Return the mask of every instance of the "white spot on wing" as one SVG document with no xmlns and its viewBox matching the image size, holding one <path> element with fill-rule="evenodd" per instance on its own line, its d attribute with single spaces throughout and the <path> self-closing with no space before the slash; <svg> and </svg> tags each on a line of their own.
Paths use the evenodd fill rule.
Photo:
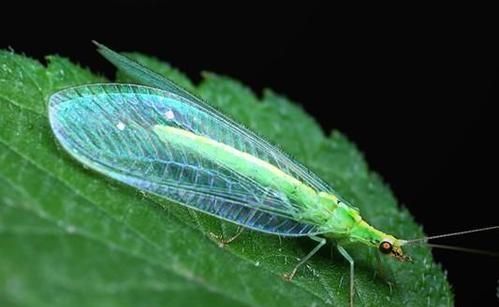
<svg viewBox="0 0 499 307">
<path fill-rule="evenodd" d="M 173 111 L 172 110 L 168 110 L 165 114 L 165 117 L 169 120 L 175 119 L 174 118 L 175 116 Z"/>
<path fill-rule="evenodd" d="M 120 131 L 124 130 L 126 126 L 123 122 L 120 121 L 116 126 Z"/>
</svg>

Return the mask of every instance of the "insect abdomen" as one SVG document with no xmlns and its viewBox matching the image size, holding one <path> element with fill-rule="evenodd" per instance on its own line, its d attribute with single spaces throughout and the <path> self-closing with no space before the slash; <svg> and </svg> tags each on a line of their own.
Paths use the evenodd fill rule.
<svg viewBox="0 0 499 307">
<path fill-rule="evenodd" d="M 283 172 L 273 165 L 249 154 L 238 150 L 232 147 L 203 136 L 200 136 L 185 130 L 169 126 L 157 125 L 153 129 L 160 139 L 164 142 L 172 146 L 178 146 L 182 147 L 188 152 L 202 153 L 205 158 L 243 175 L 254 179 L 264 186 L 283 192 L 284 196 L 300 204 L 307 206 L 318 201 L 318 195 L 314 190 L 293 177 Z"/>
</svg>

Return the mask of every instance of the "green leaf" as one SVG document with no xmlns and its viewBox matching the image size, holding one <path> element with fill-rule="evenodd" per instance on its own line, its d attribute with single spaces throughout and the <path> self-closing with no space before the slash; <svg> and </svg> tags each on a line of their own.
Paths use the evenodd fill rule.
<svg viewBox="0 0 499 307">
<path fill-rule="evenodd" d="M 151 197 L 89 170 L 73 160 L 57 144 L 48 125 L 46 105 L 48 96 L 58 89 L 90 82 L 106 81 L 62 58 L 53 56 L 47 58 L 47 66 L 24 56 L 0 50 L 0 306 L 319 306 L 326 305 L 343 306 L 348 304 L 348 264 L 338 255 L 331 256 L 326 248 L 302 267 L 292 282 L 284 281 L 281 276 L 292 268 L 315 245 L 309 239 L 284 238 L 247 231 L 228 247 L 220 248 L 210 237 L 209 232 L 229 236 L 237 230 L 234 226 L 155 197 Z M 134 54 L 135 58 L 199 94 L 212 104 L 280 146 L 331 183 L 360 209 L 366 219 L 383 230 L 403 238 L 420 237 L 422 232 L 405 209 L 400 209 L 392 194 L 377 175 L 370 172 L 360 152 L 337 131 L 326 137 L 315 121 L 284 97 L 267 90 L 261 100 L 248 88 L 229 78 L 207 73 L 200 85 L 196 86 L 183 74 L 152 58 Z M 355 300 L 357 306 L 438 306 L 452 305 L 453 297 L 441 268 L 433 262 L 430 251 L 423 247 L 414 247 L 410 251 L 415 263 L 400 263 L 383 257 L 378 264 L 375 251 L 360 247 L 350 249 L 356 261 Z"/>
</svg>

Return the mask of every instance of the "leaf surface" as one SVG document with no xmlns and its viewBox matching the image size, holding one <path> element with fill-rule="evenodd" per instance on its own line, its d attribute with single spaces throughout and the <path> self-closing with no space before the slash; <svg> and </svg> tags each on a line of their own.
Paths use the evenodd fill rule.
<svg viewBox="0 0 499 307">
<path fill-rule="evenodd" d="M 0 50 L 0 306 L 7 306 L 321 306 L 326 305 L 343 306 L 348 304 L 348 264 L 336 253 L 332 259 L 327 247 L 301 268 L 292 283 L 281 278 L 315 245 L 311 240 L 285 238 L 246 231 L 235 242 L 221 249 L 210 237 L 210 232 L 230 236 L 237 230 L 234 226 L 159 198 L 149 196 L 89 170 L 72 159 L 58 145 L 50 130 L 46 110 L 48 95 L 62 88 L 105 80 L 61 57 L 49 56 L 47 67 L 32 58 Z M 227 77 L 206 73 L 202 82 L 197 87 L 186 76 L 153 58 L 133 53 L 136 59 L 193 91 L 224 112 L 281 147 L 320 175 L 360 209 L 366 219 L 376 227 L 402 238 L 422 237 L 422 232 L 405 209 L 400 209 L 393 195 L 378 176 L 369 170 L 360 152 L 339 132 L 325 136 L 314 120 L 287 99 L 268 90 L 259 99 L 250 89 Z M 383 259 L 378 263 L 375 251 L 359 247 L 350 249 L 356 261 L 356 306 L 452 306 L 453 296 L 441 268 L 433 262 L 430 251 L 422 247 L 411 248 L 412 264 Z M 126 77 L 118 74 L 117 79 L 126 82 Z"/>
</svg>

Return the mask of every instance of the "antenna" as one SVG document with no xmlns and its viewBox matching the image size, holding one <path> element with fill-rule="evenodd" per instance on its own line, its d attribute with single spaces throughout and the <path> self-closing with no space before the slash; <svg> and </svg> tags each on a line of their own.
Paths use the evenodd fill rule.
<svg viewBox="0 0 499 307">
<path fill-rule="evenodd" d="M 420 243 L 425 244 L 430 247 L 434 248 L 445 249 L 464 252 L 485 255 L 495 257 L 499 257 L 499 252 L 493 252 L 476 249 L 454 246 L 428 243 L 428 239 L 429 240 L 446 237 L 458 236 L 473 233 L 486 231 L 499 229 L 499 225 L 493 226 L 473 229 L 462 231 L 444 234 L 431 236 L 410 240 L 401 240 L 401 245 Z"/>
<path fill-rule="evenodd" d="M 457 236 L 473 233 L 499 229 L 499 225 L 494 226 L 486 227 L 462 231 L 444 234 L 439 235 L 429 236 L 421 238 L 409 240 L 402 240 L 402 245 L 411 244 L 413 244 L 419 242 L 426 242 L 429 240 L 446 237 Z"/>
<path fill-rule="evenodd" d="M 444 249 L 458 251 L 469 253 L 477 254 L 495 257 L 499 257 L 499 252 L 494 252 L 477 249 L 467 248 L 455 246 L 426 243 L 427 246 L 434 248 Z"/>
</svg>

